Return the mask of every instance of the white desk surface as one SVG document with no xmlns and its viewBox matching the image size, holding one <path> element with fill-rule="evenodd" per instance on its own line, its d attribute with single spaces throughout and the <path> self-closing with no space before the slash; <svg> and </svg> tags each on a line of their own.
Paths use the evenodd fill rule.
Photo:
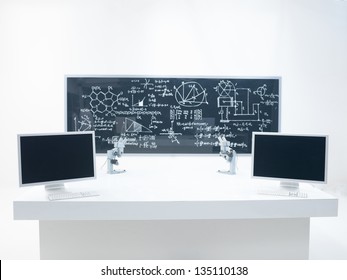
<svg viewBox="0 0 347 280">
<path fill-rule="evenodd" d="M 105 160 L 105 156 L 97 156 L 98 176 L 97 180 L 87 180 L 65 184 L 68 191 L 97 191 L 101 196 L 57 201 L 48 201 L 46 192 L 43 186 L 23 188 L 22 194 L 14 202 L 14 219 L 19 220 L 170 220 L 193 219 L 255 219 L 278 218 L 325 217 L 337 215 L 338 199 L 316 188 L 310 184 L 300 184 L 299 192 L 307 192 L 308 198 L 299 198 L 263 195 L 256 194 L 258 190 L 279 190 L 279 181 L 252 179 L 250 172 L 250 156 L 239 156 L 238 163 L 237 175 L 229 175 L 218 173 L 218 169 L 227 169 L 227 164 L 225 160 L 217 155 L 213 156 L 173 156 L 167 155 L 151 156 L 125 155 L 119 159 L 121 168 L 127 169 L 125 173 L 112 175 L 106 174 L 106 166 L 101 167 Z"/>
</svg>

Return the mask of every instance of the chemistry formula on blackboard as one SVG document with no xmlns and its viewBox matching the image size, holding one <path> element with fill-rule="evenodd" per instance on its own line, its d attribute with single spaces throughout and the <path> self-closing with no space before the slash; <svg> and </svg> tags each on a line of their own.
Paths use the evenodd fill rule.
<svg viewBox="0 0 347 280">
<path fill-rule="evenodd" d="M 253 131 L 279 131 L 279 112 L 280 78 L 243 78 L 221 77 L 206 78 L 182 77 L 115 77 L 106 76 L 86 77 L 68 76 L 66 80 L 67 131 L 76 131 L 95 130 L 97 153 L 103 153 L 112 147 L 112 140 L 124 135 L 127 139 L 126 153 L 219 153 L 218 137 L 223 134 L 231 143 L 231 147 L 239 153 L 251 153 L 251 136 Z"/>
</svg>

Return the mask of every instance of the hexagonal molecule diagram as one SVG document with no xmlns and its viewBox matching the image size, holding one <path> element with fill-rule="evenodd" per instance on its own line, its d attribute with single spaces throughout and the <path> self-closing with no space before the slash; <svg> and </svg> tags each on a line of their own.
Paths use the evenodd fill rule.
<svg viewBox="0 0 347 280">
<path fill-rule="evenodd" d="M 90 103 L 89 101 L 91 111 L 94 115 L 98 113 L 101 114 L 108 115 L 112 114 L 113 110 L 116 106 L 120 104 L 119 101 L 119 97 L 124 94 L 121 92 L 117 94 L 113 92 L 113 90 L 112 86 L 108 86 L 106 92 L 102 91 L 101 87 L 97 86 L 92 86 L 91 88 L 91 92 L 88 97 L 90 98 Z"/>
</svg>

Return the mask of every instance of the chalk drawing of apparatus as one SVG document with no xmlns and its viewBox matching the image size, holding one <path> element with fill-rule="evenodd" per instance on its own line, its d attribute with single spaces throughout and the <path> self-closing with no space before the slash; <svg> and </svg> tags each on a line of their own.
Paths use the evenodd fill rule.
<svg viewBox="0 0 347 280">
<path fill-rule="evenodd" d="M 260 121 L 260 114 L 259 109 L 260 103 L 255 103 L 251 104 L 250 99 L 251 89 L 247 88 L 236 88 L 232 82 L 228 81 L 221 80 L 215 88 L 219 95 L 217 99 L 217 105 L 219 109 L 220 107 L 219 113 L 221 117 L 220 122 L 227 123 L 233 121 Z"/>
</svg>

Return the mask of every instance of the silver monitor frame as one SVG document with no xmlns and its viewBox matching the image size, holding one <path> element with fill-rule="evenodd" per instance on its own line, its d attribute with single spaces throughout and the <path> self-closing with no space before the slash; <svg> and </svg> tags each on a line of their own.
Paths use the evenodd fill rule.
<svg viewBox="0 0 347 280">
<path fill-rule="evenodd" d="M 291 183 L 311 183 L 326 184 L 328 181 L 328 150 L 329 136 L 325 134 L 306 134 L 294 133 L 272 132 L 252 132 L 252 142 L 251 165 L 251 178 L 262 179 L 266 179 L 280 181 L 282 186 L 292 187 L 296 187 L 299 185 Z M 277 177 L 258 176 L 254 175 L 254 167 L 255 143 L 255 139 L 257 135 L 261 135 L 282 136 L 293 136 L 316 137 L 323 137 L 326 139 L 325 144 L 325 160 L 324 181 L 320 181 L 303 179 L 292 179 Z"/>
<path fill-rule="evenodd" d="M 57 187 L 61 187 L 64 183 L 85 180 L 96 179 L 97 176 L 96 171 L 96 162 L 95 139 L 95 135 L 94 131 L 86 131 L 82 132 L 66 132 L 46 133 L 42 133 L 20 134 L 17 135 L 18 157 L 18 161 L 19 183 L 19 187 L 24 187 L 40 185 L 46 185 L 46 187 L 52 188 Z M 47 136 L 71 135 L 79 135 L 81 134 L 89 134 L 92 136 L 93 154 L 93 171 L 94 175 L 89 177 L 79 178 L 75 178 L 59 180 L 46 181 L 30 183 L 23 183 L 22 180 L 21 156 L 21 138 L 24 137 Z"/>
</svg>

